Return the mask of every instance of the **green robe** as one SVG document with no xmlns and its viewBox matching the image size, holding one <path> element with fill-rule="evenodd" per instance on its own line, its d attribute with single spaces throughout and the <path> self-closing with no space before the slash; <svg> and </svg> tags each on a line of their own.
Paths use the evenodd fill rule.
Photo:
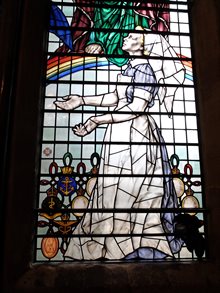
<svg viewBox="0 0 220 293">
<path fill-rule="evenodd" d="M 149 28 L 149 26 L 147 18 L 143 16 L 137 14 L 132 6 L 135 5 L 129 1 L 96 1 L 97 4 L 111 5 L 116 7 L 103 7 L 105 8 L 96 7 L 94 13 L 94 28 L 99 28 L 109 30 L 106 32 L 91 32 L 89 44 L 95 43 L 101 45 L 103 49 L 105 54 L 110 54 L 125 55 L 125 52 L 122 50 L 123 40 L 128 34 L 127 32 L 120 32 L 111 31 L 111 29 L 128 30 L 133 30 L 138 25 L 139 25 L 145 28 Z M 128 58 L 124 57 L 116 57 L 112 56 L 107 59 L 118 66 L 122 66 L 128 62 Z M 128 6 L 124 9 L 123 6 Z M 128 8 L 129 5 L 132 8 Z"/>
</svg>

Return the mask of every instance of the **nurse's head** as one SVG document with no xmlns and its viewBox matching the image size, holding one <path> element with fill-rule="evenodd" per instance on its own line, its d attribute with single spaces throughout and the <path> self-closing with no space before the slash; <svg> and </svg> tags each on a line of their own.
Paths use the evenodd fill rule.
<svg viewBox="0 0 220 293">
<path fill-rule="evenodd" d="M 130 54 L 128 55 L 142 55 L 146 53 L 144 49 L 144 33 L 139 32 L 135 33 L 136 32 L 130 32 L 127 37 L 124 38 L 123 43 L 122 49 L 127 52 Z M 139 31 L 141 31 L 140 30 L 144 32 L 143 28 L 139 26 L 134 29 Z"/>
</svg>

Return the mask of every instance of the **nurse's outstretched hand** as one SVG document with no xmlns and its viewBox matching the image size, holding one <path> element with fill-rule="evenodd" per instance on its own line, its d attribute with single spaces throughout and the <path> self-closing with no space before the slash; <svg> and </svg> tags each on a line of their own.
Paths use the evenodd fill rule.
<svg viewBox="0 0 220 293">
<path fill-rule="evenodd" d="M 62 97 L 62 100 L 55 101 L 54 104 L 59 108 L 65 110 L 71 110 L 76 108 L 82 105 L 83 105 L 83 100 L 81 96 L 77 95 L 70 95 Z"/>
</svg>

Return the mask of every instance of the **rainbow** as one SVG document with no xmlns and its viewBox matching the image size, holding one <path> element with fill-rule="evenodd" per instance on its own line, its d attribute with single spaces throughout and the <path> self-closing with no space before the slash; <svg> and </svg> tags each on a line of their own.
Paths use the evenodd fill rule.
<svg viewBox="0 0 220 293">
<path fill-rule="evenodd" d="M 187 79 L 191 81 L 193 81 L 192 65 L 192 63 L 193 62 L 189 61 L 182 60 L 182 64 L 183 64 L 186 70 L 185 77 Z M 188 57 L 178 54 L 177 54 L 179 58 L 186 58 Z"/>
<path fill-rule="evenodd" d="M 81 57 L 77 56 L 57 57 L 56 55 L 56 57 L 49 59 L 47 65 L 47 71 L 46 78 L 51 81 L 56 80 L 72 73 L 78 72 L 78 71 L 86 69 L 104 66 L 111 64 L 105 59 L 107 58 L 99 57 Z"/>
<path fill-rule="evenodd" d="M 105 66 L 110 65 L 114 65 L 105 58 L 103 57 L 93 57 L 87 56 L 89 57 L 70 56 L 60 57 L 56 56 L 56 57 L 49 59 L 47 63 L 47 68 L 46 77 L 48 81 L 58 80 L 59 79 L 63 77 L 72 73 L 74 73 L 84 69 L 88 69 L 92 68 Z M 192 69 L 192 62 L 190 61 L 182 61 L 183 64 L 186 70 L 185 78 L 191 81 L 193 80 Z M 186 58 L 185 56 L 179 55 L 179 57 Z"/>
</svg>

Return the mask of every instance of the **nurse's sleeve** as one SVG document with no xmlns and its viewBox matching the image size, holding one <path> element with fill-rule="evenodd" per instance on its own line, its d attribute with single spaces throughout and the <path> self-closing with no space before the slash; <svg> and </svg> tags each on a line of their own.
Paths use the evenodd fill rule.
<svg viewBox="0 0 220 293">
<path fill-rule="evenodd" d="M 135 72 L 132 80 L 133 84 L 129 86 L 128 87 L 126 91 L 127 98 L 129 102 L 132 102 L 134 97 L 139 97 L 137 98 L 145 99 L 148 103 L 149 107 L 153 106 L 154 102 L 154 98 L 158 92 L 158 88 L 156 84 L 156 78 L 153 71 L 151 67 L 148 63 L 144 63 L 146 64 L 141 64 L 135 67 Z"/>
</svg>

